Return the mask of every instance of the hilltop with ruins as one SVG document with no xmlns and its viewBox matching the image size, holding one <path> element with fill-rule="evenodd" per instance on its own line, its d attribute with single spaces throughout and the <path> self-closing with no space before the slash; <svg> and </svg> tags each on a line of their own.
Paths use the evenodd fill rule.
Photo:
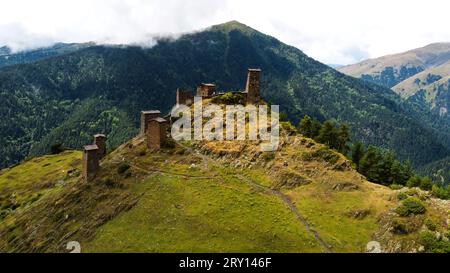
<svg viewBox="0 0 450 273">
<path fill-rule="evenodd" d="M 141 111 L 140 122 L 140 136 L 146 138 L 147 148 L 153 150 L 160 150 L 168 137 L 168 126 L 171 121 L 170 115 L 165 118 L 161 117 L 161 110 L 145 110 Z M 87 181 L 91 180 L 95 175 L 100 167 L 100 161 L 106 154 L 106 136 L 102 134 L 96 134 L 93 143 L 84 147 L 83 159 L 83 178 Z M 247 104 L 255 104 L 261 101 L 260 92 L 260 81 L 261 69 L 248 69 L 248 73 L 245 91 L 231 92 L 232 93 L 238 93 L 244 95 Z M 226 93 L 216 91 L 216 85 L 212 83 L 202 83 L 197 86 L 196 96 L 205 99 L 210 99 Z M 194 95 L 187 91 L 177 89 L 176 96 L 176 105 L 191 105 L 194 101 Z"/>
<path fill-rule="evenodd" d="M 107 150 L 107 135 L 96 134 L 83 151 L 70 151 L 31 159 L 13 168 L 0 171 L 0 187 L 7 200 L 1 200 L 0 220 L 0 251 L 15 252 L 67 252 L 67 242 L 79 242 L 82 252 L 321 252 L 424 252 L 420 236 L 432 223 L 436 233 L 443 234 L 448 220 L 449 202 L 433 198 L 430 193 L 415 189 L 403 189 L 395 190 L 369 182 L 352 167 L 352 163 L 344 155 L 282 126 L 280 149 L 272 152 L 262 152 L 257 141 L 196 141 L 167 144 L 171 142 L 169 132 L 171 117 L 165 116 L 158 110 L 144 110 L 140 112 L 141 122 L 139 134 L 114 150 Z M 264 103 L 260 97 L 260 70 L 250 68 L 245 91 L 235 92 L 248 104 Z M 402 218 L 395 212 L 402 198 L 420 198 L 425 203 L 426 213 Z M 200 84 L 195 95 L 210 99 L 223 95 L 213 84 Z M 176 96 L 177 104 L 192 104 L 193 94 L 178 89 Z"/>
</svg>

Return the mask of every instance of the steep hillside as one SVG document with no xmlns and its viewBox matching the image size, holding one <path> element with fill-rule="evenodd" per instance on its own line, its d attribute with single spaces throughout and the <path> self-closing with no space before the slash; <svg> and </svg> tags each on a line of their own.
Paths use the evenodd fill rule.
<svg viewBox="0 0 450 273">
<path fill-rule="evenodd" d="M 279 104 L 290 120 L 296 122 L 306 114 L 321 120 L 332 119 L 349 124 L 356 139 L 378 146 L 394 149 L 402 160 L 409 159 L 418 166 L 449 156 L 450 138 L 450 125 L 441 123 L 425 109 L 401 102 L 400 97 L 388 89 L 346 76 L 308 57 L 299 50 L 237 22 L 230 22 L 196 33 L 182 36 L 178 39 L 162 39 L 153 48 L 94 46 L 68 54 L 32 63 L 7 67 L 0 70 L 0 113 L 2 118 L 10 121 L 1 125 L 0 141 L 4 144 L 0 150 L 1 166 L 8 166 L 17 162 L 29 155 L 38 155 L 48 151 L 52 142 L 61 142 L 68 147 L 79 148 L 81 143 L 75 135 L 87 137 L 94 131 L 114 135 L 115 129 L 121 126 L 116 120 L 133 120 L 135 128 L 138 123 L 137 109 L 160 109 L 166 112 L 174 105 L 176 88 L 194 89 L 198 82 L 215 82 L 220 90 L 243 90 L 245 79 L 245 72 L 248 67 L 259 67 L 263 69 L 262 84 L 262 95 L 270 103 Z M 120 143 L 129 138 L 127 134 L 118 134 L 113 143 Z M 102 105 L 101 110 L 88 106 L 96 103 Z M 79 126 L 80 121 L 90 126 Z"/>
<path fill-rule="evenodd" d="M 447 116 L 450 108 L 450 61 L 447 61 L 446 63 L 426 70 L 411 77 L 394 86 L 393 89 L 395 91 L 405 98 L 409 98 L 412 100 L 419 101 L 436 111 L 442 116 Z"/>
<path fill-rule="evenodd" d="M 431 68 L 441 65 L 450 60 L 450 43 L 435 43 L 427 46 L 402 53 L 384 56 L 379 58 L 366 60 L 356 64 L 346 66 L 339 68 L 339 71 L 352 76 L 365 79 L 390 88 L 416 74 Z"/>
<path fill-rule="evenodd" d="M 433 180 L 442 185 L 450 185 L 450 157 L 445 158 L 426 165 L 420 168 L 419 170 L 420 172 L 433 178 Z"/>
<path fill-rule="evenodd" d="M 449 79 L 450 81 L 450 43 L 437 43 L 421 48 L 398 54 L 389 55 L 375 59 L 367 60 L 356 64 L 343 67 L 338 70 L 343 73 L 385 86 L 391 88 L 403 97 L 432 111 L 443 118 L 446 123 L 450 123 L 450 117 L 448 113 L 450 98 Z"/>
<path fill-rule="evenodd" d="M 423 247 L 421 238 L 424 232 L 446 234 L 450 202 L 436 200 L 418 191 L 395 191 L 368 182 L 351 168 L 350 162 L 338 153 L 299 135 L 287 136 L 283 134 L 281 149 L 274 153 L 261 153 L 256 142 L 201 142 L 185 143 L 158 151 L 148 151 L 144 139 L 137 137 L 122 145 L 101 161 L 101 170 L 93 181 L 86 183 L 80 177 L 80 161 L 74 159 L 81 154 L 70 152 L 61 155 L 37 158 L 1 173 L 2 196 L 23 200 L 18 207 L 10 207 L 8 198 L 2 199 L 3 218 L 0 222 L 0 251 L 25 252 L 67 252 L 66 246 L 69 241 L 79 241 L 82 252 L 364 252 L 369 241 L 379 241 L 384 252 L 434 251 Z M 425 214 L 401 217 L 393 210 L 400 205 L 400 192 L 404 195 L 420 195 L 426 207 Z M 23 194 L 39 193 L 43 188 L 47 193 L 30 199 Z M 36 187 L 30 180 L 47 182 Z M 25 179 L 17 173 L 34 173 Z"/>
</svg>

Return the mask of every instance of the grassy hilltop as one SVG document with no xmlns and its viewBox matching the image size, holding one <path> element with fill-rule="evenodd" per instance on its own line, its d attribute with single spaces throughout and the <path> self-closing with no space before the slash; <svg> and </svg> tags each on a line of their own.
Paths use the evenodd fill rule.
<svg viewBox="0 0 450 273">
<path fill-rule="evenodd" d="M 425 236 L 438 233 L 445 237 L 448 232 L 447 222 L 450 205 L 448 201 L 437 200 L 418 190 L 394 190 L 369 182 L 352 168 L 352 163 L 339 153 L 300 135 L 289 135 L 284 130 L 280 149 L 276 152 L 261 152 L 257 142 L 196 142 L 171 145 L 157 152 L 147 150 L 144 138 L 137 137 L 125 143 L 101 161 L 101 170 L 92 182 L 86 183 L 80 178 L 81 152 L 69 151 L 58 155 L 39 157 L 0 173 L 2 196 L 11 197 L 2 199 L 2 219 L 0 223 L 0 251 L 51 252 L 67 252 L 66 245 L 68 241 L 79 241 L 83 252 L 364 252 L 369 241 L 379 241 L 385 252 L 445 251 L 445 242 Z M 401 216 L 396 211 L 404 198 L 411 199 L 410 195 L 421 198 L 425 211 L 417 215 Z M 15 195 L 14 207 L 9 203 Z"/>
</svg>

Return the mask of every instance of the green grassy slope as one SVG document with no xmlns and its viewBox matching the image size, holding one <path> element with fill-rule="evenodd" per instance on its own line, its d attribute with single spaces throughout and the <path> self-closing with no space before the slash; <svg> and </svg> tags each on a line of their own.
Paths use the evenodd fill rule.
<svg viewBox="0 0 450 273">
<path fill-rule="evenodd" d="M 342 156 L 328 149 L 328 154 L 335 156 L 316 157 L 316 151 L 324 147 L 307 138 L 296 136 L 283 139 L 281 149 L 272 156 L 266 156 L 252 143 L 205 142 L 180 145 L 157 152 L 146 150 L 144 139 L 136 138 L 122 145 L 102 160 L 101 169 L 94 181 L 85 184 L 78 175 L 61 175 L 62 183 L 48 187 L 54 192 L 25 208 L 10 213 L 0 223 L 0 251 L 47 252 L 68 252 L 65 248 L 68 241 L 79 241 L 83 252 L 362 252 L 370 240 L 378 240 L 387 251 L 412 251 L 419 248 L 419 234 L 428 218 L 437 222 L 436 230 L 444 234 L 447 227 L 445 221 L 449 207 L 448 201 L 441 207 L 435 205 L 433 199 L 424 199 L 428 211 L 424 216 L 401 219 L 416 224 L 405 237 L 383 230 L 392 226 L 397 217 L 391 210 L 398 206 L 397 192 L 368 182 L 351 168 L 349 162 Z M 32 162 L 60 161 L 78 170 L 80 153 L 69 152 L 58 156 L 37 158 Z M 53 173 L 63 173 L 56 163 L 52 168 L 42 168 L 32 177 L 39 182 Z M 35 185 L 15 180 L 13 191 L 24 187 L 30 190 Z M 24 172 L 33 170 L 34 163 L 26 163 L 17 167 Z M 0 182 L 12 173 L 8 169 L 0 174 Z"/>
<path fill-rule="evenodd" d="M 77 151 L 68 151 L 58 155 L 52 155 L 31 159 L 9 169 L 3 169 L 0 173 L 0 220 L 2 220 L 11 213 L 28 207 L 42 198 L 60 191 L 64 186 L 65 179 L 72 176 L 78 176 L 80 169 L 81 153 Z"/>
</svg>

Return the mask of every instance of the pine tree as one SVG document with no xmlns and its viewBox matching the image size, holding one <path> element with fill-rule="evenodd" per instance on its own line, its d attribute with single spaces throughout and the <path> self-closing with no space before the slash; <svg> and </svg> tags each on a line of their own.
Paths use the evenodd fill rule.
<svg viewBox="0 0 450 273">
<path fill-rule="evenodd" d="M 424 176 L 421 180 L 420 185 L 419 185 L 422 190 L 430 191 L 431 190 L 433 185 L 430 179 L 431 178 L 425 177 Z"/>
<path fill-rule="evenodd" d="M 375 147 L 371 146 L 369 146 L 366 153 L 364 155 L 361 159 L 360 162 L 358 171 L 362 174 L 365 175 L 368 180 L 374 182 L 379 182 L 378 169 L 378 165 L 380 161 L 380 157 Z"/>
<path fill-rule="evenodd" d="M 351 156 L 353 163 L 355 163 L 358 169 L 361 160 L 365 153 L 363 144 L 361 142 L 357 142 L 353 146 L 352 145 Z"/>
<path fill-rule="evenodd" d="M 393 170 L 393 166 L 396 162 L 394 154 L 390 151 L 387 152 L 381 155 L 380 161 L 376 170 L 377 172 L 378 182 L 384 185 L 389 185 L 393 184 L 395 179 Z"/>
<path fill-rule="evenodd" d="M 350 141 L 349 127 L 346 123 L 340 125 L 337 138 L 337 150 L 343 154 L 346 155 L 349 150 L 349 148 L 348 144 Z"/>
<path fill-rule="evenodd" d="M 412 166 L 410 160 L 405 163 L 401 163 L 400 161 L 396 160 L 395 161 L 391 169 L 392 173 L 393 173 L 394 179 L 393 183 L 395 184 L 402 185 L 406 185 L 407 181 L 410 179 L 413 174 Z"/>
<path fill-rule="evenodd" d="M 317 138 L 319 134 L 320 130 L 322 126 L 322 124 L 318 121 L 314 119 L 312 121 L 311 138 Z"/>
<path fill-rule="evenodd" d="M 322 125 L 321 124 L 320 122 L 314 119 L 307 115 L 305 115 L 303 119 L 300 122 L 298 127 L 301 134 L 302 134 L 306 137 L 312 138 L 316 138 L 319 134 L 320 129 Z"/>
<path fill-rule="evenodd" d="M 338 149 L 338 144 L 337 146 L 338 140 L 338 133 L 334 125 L 331 121 L 326 121 L 322 126 L 319 132 L 317 139 L 319 142 L 324 144 L 333 149 Z"/>
<path fill-rule="evenodd" d="M 313 137 L 312 133 L 313 127 L 313 122 L 311 118 L 307 115 L 305 115 L 303 119 L 300 121 L 299 125 L 299 129 L 300 133 L 307 137 L 311 138 Z"/>
<path fill-rule="evenodd" d="M 407 182 L 406 186 L 411 188 L 414 187 L 419 187 L 421 182 L 421 181 L 420 177 L 416 176 L 412 176 Z"/>
</svg>

